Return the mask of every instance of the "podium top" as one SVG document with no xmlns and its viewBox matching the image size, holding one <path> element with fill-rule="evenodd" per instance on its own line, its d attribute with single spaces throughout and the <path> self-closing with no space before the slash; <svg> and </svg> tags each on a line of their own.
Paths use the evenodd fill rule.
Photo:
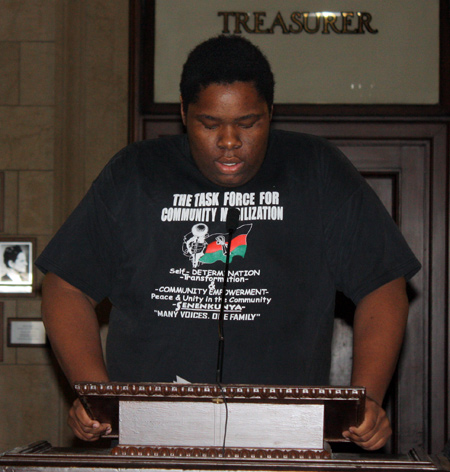
<svg viewBox="0 0 450 472">
<path fill-rule="evenodd" d="M 217 384 L 189 383 L 136 383 L 114 382 L 103 383 L 91 382 L 76 382 L 74 388 L 79 396 L 131 397 L 135 400 L 146 400 L 169 399 L 178 401 L 197 399 L 201 401 L 209 401 L 215 398 L 222 398 L 225 394 L 227 401 L 269 402 L 306 403 L 322 401 L 330 401 L 343 400 L 360 402 L 365 399 L 365 388 L 361 387 L 315 386 L 285 386 L 263 385 L 248 385 L 232 384 L 222 385 L 221 389 Z"/>
<path fill-rule="evenodd" d="M 359 425 L 364 418 L 365 398 L 365 389 L 360 387 L 300 386 L 240 385 L 233 384 L 223 385 L 222 389 L 216 384 L 139 383 L 112 382 L 108 383 L 76 382 L 74 387 L 83 405 L 92 418 L 104 423 L 110 423 L 113 429 L 112 436 L 118 433 L 118 421 L 119 401 L 215 402 L 220 403 L 225 402 L 287 404 L 315 404 L 324 405 L 325 424 L 324 429 L 324 437 L 325 441 L 343 442 L 347 440 L 342 437 L 342 432 L 352 426 Z"/>
</svg>

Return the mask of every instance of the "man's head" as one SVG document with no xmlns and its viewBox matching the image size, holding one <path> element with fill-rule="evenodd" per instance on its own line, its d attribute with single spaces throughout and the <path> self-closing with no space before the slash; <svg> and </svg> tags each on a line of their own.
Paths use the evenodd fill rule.
<svg viewBox="0 0 450 472">
<path fill-rule="evenodd" d="M 226 36 L 222 35 L 210 39 L 200 44 L 191 51 L 183 68 L 180 85 L 181 97 L 185 114 L 189 105 L 196 102 L 200 91 L 212 84 L 231 84 L 235 82 L 252 82 L 259 95 L 263 98 L 270 111 L 272 107 L 274 96 L 274 79 L 269 62 L 260 50 L 248 40 L 239 36 Z"/>
<path fill-rule="evenodd" d="M 219 36 L 201 44 L 191 52 L 184 67 L 181 83 L 181 110 L 183 121 L 186 127 L 192 156 L 202 174 L 215 184 L 226 187 L 236 187 L 246 183 L 255 176 L 263 163 L 267 148 L 272 110 L 274 83 L 273 76 L 266 58 L 257 48 L 244 38 Z"/>
<path fill-rule="evenodd" d="M 26 271 L 27 263 L 25 255 L 22 250 L 22 249 L 19 245 L 10 246 L 5 248 L 3 256 L 5 266 L 9 269 L 13 269 L 21 273 Z"/>
</svg>

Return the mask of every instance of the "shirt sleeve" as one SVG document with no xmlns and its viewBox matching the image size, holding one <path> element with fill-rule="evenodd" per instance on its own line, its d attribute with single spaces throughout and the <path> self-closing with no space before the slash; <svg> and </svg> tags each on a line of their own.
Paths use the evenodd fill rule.
<svg viewBox="0 0 450 472">
<path fill-rule="evenodd" d="M 336 288 L 341 291 L 356 304 L 366 295 L 383 285 L 400 277 L 404 277 L 408 280 L 420 270 L 421 266 L 395 223 L 376 194 L 348 160 L 337 151 L 338 155 L 326 172 L 324 187 L 325 193 L 330 192 L 325 199 L 331 203 L 325 204 L 324 230 L 326 245 L 326 253 L 329 267 L 334 277 Z"/>
<path fill-rule="evenodd" d="M 36 266 L 44 273 L 50 272 L 54 273 L 98 302 L 106 298 L 110 294 L 116 262 L 114 255 L 117 242 L 114 236 L 115 219 L 110 209 L 105 203 L 105 188 L 109 192 L 110 198 L 114 199 L 114 191 L 109 178 L 109 168 L 107 167 L 93 184 L 86 195 L 44 250 L 36 261 Z"/>
</svg>

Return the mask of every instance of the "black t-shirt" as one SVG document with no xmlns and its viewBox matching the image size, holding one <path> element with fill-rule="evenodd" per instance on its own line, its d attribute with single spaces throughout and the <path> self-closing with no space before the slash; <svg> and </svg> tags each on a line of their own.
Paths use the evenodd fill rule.
<svg viewBox="0 0 450 472">
<path fill-rule="evenodd" d="M 410 277 L 421 268 L 394 223 L 374 193 L 341 152 L 321 138 L 281 131 L 272 131 L 265 160 L 258 174 L 244 186 L 233 188 L 218 187 L 200 173 L 191 157 L 186 136 L 178 136 L 132 144 L 117 154 L 100 174 L 83 200 L 38 259 L 37 264 L 42 271 L 52 271 L 99 302 L 107 296 L 113 304 L 107 343 L 107 364 L 111 379 L 119 381 L 173 381 L 179 378 L 192 382 L 215 382 L 218 335 L 217 321 L 220 303 L 225 255 L 227 251 L 225 220 L 228 207 L 237 207 L 241 211 L 239 224 L 231 244 L 229 276 L 225 314 L 225 356 L 223 374 L 223 383 L 319 385 L 328 383 L 335 294 L 339 289 L 355 302 L 380 286 L 401 276 Z"/>
</svg>

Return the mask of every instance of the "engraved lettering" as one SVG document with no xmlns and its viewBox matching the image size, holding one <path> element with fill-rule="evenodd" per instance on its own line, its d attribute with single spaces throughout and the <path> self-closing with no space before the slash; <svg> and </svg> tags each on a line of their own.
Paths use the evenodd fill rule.
<svg viewBox="0 0 450 472">
<path fill-rule="evenodd" d="M 233 12 L 227 12 L 223 11 L 225 12 L 218 12 L 218 17 L 223 16 L 224 18 L 223 26 L 222 31 L 223 34 L 228 34 L 230 33 L 229 29 L 229 25 L 228 20 L 229 16 L 235 16 L 235 13 Z"/>
<path fill-rule="evenodd" d="M 304 19 L 303 26 L 305 31 L 309 34 L 313 34 L 318 32 L 320 28 L 321 13 L 317 13 L 311 14 L 308 12 L 304 13 L 303 14 Z M 315 27 L 316 28 L 312 29 L 309 26 L 309 18 L 310 16 L 314 16 L 316 18 L 316 22 Z"/>
<path fill-rule="evenodd" d="M 297 34 L 303 31 L 303 25 L 301 21 L 301 16 L 302 16 L 300 12 L 293 12 L 291 15 L 291 21 L 298 26 L 296 27 L 298 28 L 293 27 L 293 24 L 289 25 L 289 29 L 290 33 Z"/>
<path fill-rule="evenodd" d="M 335 14 L 330 14 L 328 15 L 323 17 L 323 21 L 324 21 L 323 27 L 322 34 L 328 34 L 330 33 L 328 27 L 330 26 L 332 30 L 336 33 L 340 34 L 341 32 L 336 26 L 336 22 L 337 18 Z"/>
<path fill-rule="evenodd" d="M 342 30 L 341 30 L 343 34 L 356 33 L 356 30 L 349 30 L 349 27 L 351 27 L 352 18 L 354 17 L 354 13 L 352 12 L 343 12 L 341 13 L 342 17 Z"/>
<path fill-rule="evenodd" d="M 366 12 L 357 12 L 358 20 L 358 28 L 357 32 L 360 34 L 364 34 L 365 33 L 364 28 L 365 27 L 369 33 L 374 34 L 378 33 L 378 30 L 374 29 L 370 26 L 370 22 L 372 21 L 372 16 L 370 13 Z"/>
<path fill-rule="evenodd" d="M 319 32 L 325 35 L 332 33 L 339 34 L 364 34 L 367 32 L 371 34 L 375 34 L 379 31 L 371 25 L 372 19 L 372 15 L 367 12 L 355 12 L 351 11 L 331 12 L 322 12 L 294 11 L 289 14 L 278 11 L 271 24 L 270 28 L 265 28 L 265 22 L 267 25 L 267 12 L 263 11 L 256 11 L 252 13 L 240 11 L 220 11 L 216 14 L 223 18 L 222 33 L 225 34 L 232 32 L 236 34 L 248 33 L 253 34 L 273 34 L 277 33 L 288 34 L 298 34 L 304 31 L 308 34 L 315 34 Z M 235 22 L 233 31 L 230 30 L 230 18 L 234 18 Z M 189 202 L 184 202 L 181 199 L 179 205 L 189 206 Z M 291 20 L 286 23 L 285 18 Z"/>
<path fill-rule="evenodd" d="M 283 34 L 287 34 L 289 33 L 289 29 L 287 27 L 281 14 L 281 12 L 278 12 L 274 20 L 270 29 L 269 28 L 269 33 L 272 34 L 274 33 L 274 28 L 279 25 L 282 29 Z"/>
<path fill-rule="evenodd" d="M 249 20 L 249 16 L 247 13 L 243 12 L 235 12 L 235 28 L 234 33 L 237 34 L 241 34 L 241 32 L 240 25 L 244 28 L 247 33 L 253 33 L 253 30 L 250 29 L 247 24 Z"/>
<path fill-rule="evenodd" d="M 269 29 L 263 29 L 259 28 L 264 25 L 264 19 L 260 17 L 265 17 L 267 13 L 263 12 L 255 12 L 253 13 L 254 17 L 254 28 L 253 32 L 257 34 L 265 34 L 269 33 Z"/>
</svg>

